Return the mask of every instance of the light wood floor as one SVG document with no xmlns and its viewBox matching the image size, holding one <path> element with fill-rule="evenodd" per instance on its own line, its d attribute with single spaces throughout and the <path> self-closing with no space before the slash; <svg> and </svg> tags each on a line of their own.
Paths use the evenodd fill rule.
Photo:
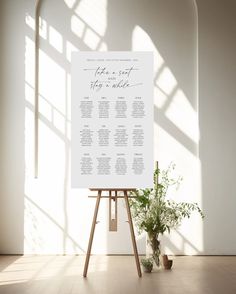
<svg viewBox="0 0 236 294">
<path fill-rule="evenodd" d="M 155 270 L 150 274 L 143 274 L 143 278 L 138 278 L 135 265 L 134 257 L 130 256 L 91 256 L 88 278 L 82 278 L 84 257 L 78 256 L 0 256 L 0 293 L 3 294 L 72 294 L 88 294 L 93 293 L 100 294 L 133 294 L 145 293 L 172 294 L 236 294 L 236 257 L 174 257 L 174 264 L 172 270 Z"/>
</svg>

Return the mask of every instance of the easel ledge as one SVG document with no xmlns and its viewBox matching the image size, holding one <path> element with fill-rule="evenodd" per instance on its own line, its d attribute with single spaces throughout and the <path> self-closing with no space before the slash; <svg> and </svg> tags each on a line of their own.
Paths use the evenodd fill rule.
<svg viewBox="0 0 236 294">
<path fill-rule="evenodd" d="M 123 192 L 124 194 L 125 190 L 127 192 L 131 192 L 137 190 L 133 188 L 127 189 L 119 189 L 115 188 L 99 189 L 92 188 L 88 190 L 93 191 L 97 191 L 101 190 L 103 192 Z M 102 196 L 101 194 L 101 198 L 110 198 L 114 199 L 115 197 L 118 198 L 123 198 L 124 200 L 124 195 L 122 196 L 117 196 L 119 195 L 113 196 L 112 195 L 106 196 Z M 92 198 L 96 198 L 99 196 L 97 195 L 90 195 L 87 197 Z M 134 198 L 137 196 L 129 196 L 129 198 Z"/>
<path fill-rule="evenodd" d="M 109 215 L 110 227 L 109 227 L 111 231 L 116 231 L 117 225 L 117 199 L 120 198 L 124 198 L 125 200 L 128 219 L 128 220 L 133 247 L 136 264 L 138 275 L 140 278 L 142 275 L 140 265 L 134 231 L 131 213 L 129 203 L 128 196 L 128 192 L 131 192 L 137 190 L 134 188 L 91 188 L 90 191 L 97 191 L 97 195 L 95 196 L 88 196 L 88 197 L 97 199 L 96 202 L 93 219 L 88 246 L 85 262 L 83 276 L 86 277 L 88 269 L 90 256 L 91 254 L 92 244 L 94 235 L 95 227 L 97 223 L 97 217 L 101 198 L 109 198 Z M 111 219 L 111 202 L 114 201 L 115 203 L 115 219 Z M 109 192 L 109 196 L 102 196 L 102 192 L 106 192 L 108 191 Z M 123 192 L 123 196 L 118 196 L 117 193 L 119 192 Z M 112 193 L 113 195 L 112 191 L 116 194 L 113 197 Z"/>
<path fill-rule="evenodd" d="M 126 189 L 118 188 L 91 188 L 88 190 L 93 191 L 118 191 L 116 192 L 120 191 L 123 192 L 121 191 L 125 192 L 123 191 L 129 192 L 137 190 L 134 188 L 124 188 Z"/>
</svg>

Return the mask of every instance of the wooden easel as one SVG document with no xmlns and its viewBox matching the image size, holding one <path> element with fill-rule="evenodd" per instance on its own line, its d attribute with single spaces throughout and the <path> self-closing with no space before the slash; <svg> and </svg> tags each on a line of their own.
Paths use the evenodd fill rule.
<svg viewBox="0 0 236 294">
<path fill-rule="evenodd" d="M 117 199 L 120 198 L 124 198 L 125 200 L 126 208 L 127 212 L 128 220 L 133 247 L 136 264 L 138 275 L 140 277 L 142 276 L 139 259 L 133 225 L 130 208 L 128 198 L 128 192 L 136 190 L 134 189 L 108 189 L 104 188 L 106 189 L 89 189 L 92 191 L 97 191 L 97 195 L 95 196 L 88 196 L 93 198 L 97 198 L 94 213 L 91 229 L 87 252 L 86 254 L 86 258 L 84 268 L 83 276 L 86 277 L 88 269 L 91 252 L 93 239 L 94 235 L 95 227 L 97 223 L 97 217 L 101 198 L 108 198 L 109 200 L 109 230 L 112 231 L 117 231 Z M 111 207 L 112 201 L 114 201 L 115 207 L 115 216 L 116 217 L 112 218 Z M 102 191 L 107 191 L 109 192 L 109 196 L 102 196 Z M 123 192 L 123 196 L 118 196 L 118 192 Z M 113 197 L 112 195 L 114 191 L 115 195 Z"/>
</svg>

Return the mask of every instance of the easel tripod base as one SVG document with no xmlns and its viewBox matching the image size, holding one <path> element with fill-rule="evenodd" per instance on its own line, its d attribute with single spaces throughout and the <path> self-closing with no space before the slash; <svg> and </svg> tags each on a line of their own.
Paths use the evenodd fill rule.
<svg viewBox="0 0 236 294">
<path fill-rule="evenodd" d="M 95 229 L 97 222 L 97 217 L 101 198 L 109 198 L 109 201 L 113 201 L 112 200 L 116 201 L 116 210 L 117 208 L 117 198 L 124 198 L 125 200 L 126 207 L 131 237 L 134 253 L 138 276 L 140 277 L 142 276 L 139 259 L 138 254 L 137 246 L 134 232 L 133 223 L 132 219 L 131 214 L 128 197 L 128 193 L 129 191 L 133 191 L 135 189 L 89 189 L 92 191 L 97 191 L 96 202 L 93 219 L 90 234 L 87 252 L 84 267 L 83 276 L 87 278 L 87 275 L 89 263 L 91 252 L 93 240 Z M 110 226 L 109 226 L 111 230 L 115 231 L 117 219 L 116 220 L 115 218 L 114 223 L 110 223 Z M 109 196 L 102 196 L 102 191 L 109 191 Z M 118 191 L 123 193 L 123 197 L 117 196 Z M 115 192 L 115 197 L 112 197 L 112 192 Z M 117 216 L 117 209 L 116 211 L 116 218 Z M 110 213 L 109 211 L 109 215 L 110 217 Z"/>
</svg>

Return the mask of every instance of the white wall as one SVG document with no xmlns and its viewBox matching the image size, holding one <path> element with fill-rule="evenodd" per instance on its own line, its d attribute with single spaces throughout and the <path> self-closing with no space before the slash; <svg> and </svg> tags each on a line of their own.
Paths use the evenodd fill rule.
<svg viewBox="0 0 236 294">
<path fill-rule="evenodd" d="M 233 13 L 233 1 L 225 1 L 223 10 L 221 1 L 198 0 L 199 18 L 199 32 L 197 32 L 197 17 L 196 8 L 191 0 L 174 1 L 170 0 L 143 1 L 44 0 L 41 9 L 42 20 L 40 51 L 40 74 L 39 177 L 36 181 L 33 177 L 33 34 L 34 1 L 28 0 L 12 1 L 0 1 L 1 26 L 0 43 L 1 78 L 0 131 L 1 144 L 0 149 L 0 253 L 82 253 L 86 248 L 94 201 L 86 198 L 87 190 L 70 190 L 70 51 L 78 50 L 153 50 L 155 55 L 155 78 L 154 82 L 155 100 L 155 157 L 164 168 L 171 160 L 176 162 L 179 173 L 184 176 L 184 182 L 178 194 L 178 200 L 199 201 L 207 216 L 203 223 L 196 215 L 170 236 L 164 236 L 162 243 L 163 250 L 177 254 L 236 254 L 234 245 L 236 237 L 233 233 L 235 219 L 233 211 L 235 204 L 233 189 L 235 133 L 233 127 L 236 121 L 234 115 L 235 103 L 234 98 L 235 51 L 234 30 L 236 22 Z M 119 230 L 117 234 L 107 232 L 107 202 L 103 200 L 93 248 L 95 253 L 131 253 L 132 251 L 123 203 L 119 206 Z M 145 237 L 140 235 L 138 242 L 140 252 L 145 252 Z M 199 33 L 199 64 L 197 60 L 198 35 Z"/>
</svg>

